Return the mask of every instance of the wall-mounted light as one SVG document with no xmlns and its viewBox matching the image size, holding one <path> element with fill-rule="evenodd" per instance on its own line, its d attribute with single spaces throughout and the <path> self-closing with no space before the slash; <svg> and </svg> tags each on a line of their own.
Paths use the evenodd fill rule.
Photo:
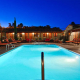
<svg viewBox="0 0 80 80">
<path fill-rule="evenodd" d="M 23 35 L 25 34 L 23 33 L 22 33 Z"/>
<path fill-rule="evenodd" d="M 47 35 L 49 34 L 48 32 Z"/>
<path fill-rule="evenodd" d="M 14 33 L 13 32 L 13 34 L 14 34 Z"/>
</svg>

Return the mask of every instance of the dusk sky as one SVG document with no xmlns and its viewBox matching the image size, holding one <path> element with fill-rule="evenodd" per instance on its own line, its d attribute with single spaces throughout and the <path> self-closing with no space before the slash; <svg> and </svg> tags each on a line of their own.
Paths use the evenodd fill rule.
<svg viewBox="0 0 80 80">
<path fill-rule="evenodd" d="M 5 26 L 3 27 L 8 27 L 8 23 L 10 23 L 14 22 L 14 17 L 16 17 L 17 26 L 19 23 L 23 23 L 24 26 L 38 26 L 42 25 L 40 26 L 50 25 L 52 27 L 60 27 L 63 31 L 71 22 L 75 22 L 76 24 L 80 24 L 80 0 L 0 0 L 0 22 L 2 27 Z"/>
</svg>

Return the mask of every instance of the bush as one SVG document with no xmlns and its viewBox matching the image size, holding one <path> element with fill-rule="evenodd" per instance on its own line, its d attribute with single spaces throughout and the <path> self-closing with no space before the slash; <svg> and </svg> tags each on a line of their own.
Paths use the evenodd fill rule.
<svg viewBox="0 0 80 80">
<path fill-rule="evenodd" d="M 51 37 L 50 42 L 53 42 L 53 39 Z"/>
<path fill-rule="evenodd" d="M 12 41 L 10 37 L 9 42 L 13 42 Z"/>
<path fill-rule="evenodd" d="M 43 38 L 43 40 L 46 40 L 46 38 Z"/>
<path fill-rule="evenodd" d="M 36 41 L 39 39 L 35 38 Z"/>
<path fill-rule="evenodd" d="M 42 40 L 40 36 L 39 40 Z"/>
<path fill-rule="evenodd" d="M 16 39 L 17 40 L 19 40 L 18 36 Z"/>
</svg>

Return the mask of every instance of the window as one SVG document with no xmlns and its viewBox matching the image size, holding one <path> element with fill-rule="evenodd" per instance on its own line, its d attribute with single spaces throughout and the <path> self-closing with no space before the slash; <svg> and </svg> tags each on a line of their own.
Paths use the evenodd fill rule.
<svg viewBox="0 0 80 80">
<path fill-rule="evenodd" d="M 34 37 L 38 37 L 38 33 L 34 33 Z"/>
<path fill-rule="evenodd" d="M 43 37 L 47 37 L 47 34 L 45 33 L 43 33 Z"/>
<path fill-rule="evenodd" d="M 69 35 L 70 37 L 70 32 Z"/>
<path fill-rule="evenodd" d="M 22 37 L 22 33 L 20 33 L 20 37 Z"/>
<path fill-rule="evenodd" d="M 57 37 L 57 33 L 54 33 L 54 37 Z"/>
</svg>

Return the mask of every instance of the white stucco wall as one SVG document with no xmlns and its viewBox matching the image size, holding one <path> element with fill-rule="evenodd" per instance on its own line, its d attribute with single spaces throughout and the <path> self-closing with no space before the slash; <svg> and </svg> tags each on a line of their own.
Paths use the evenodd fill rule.
<svg viewBox="0 0 80 80">
<path fill-rule="evenodd" d="M 65 36 L 69 30 L 73 29 L 73 26 L 72 25 L 68 25 L 65 31 Z"/>
</svg>

